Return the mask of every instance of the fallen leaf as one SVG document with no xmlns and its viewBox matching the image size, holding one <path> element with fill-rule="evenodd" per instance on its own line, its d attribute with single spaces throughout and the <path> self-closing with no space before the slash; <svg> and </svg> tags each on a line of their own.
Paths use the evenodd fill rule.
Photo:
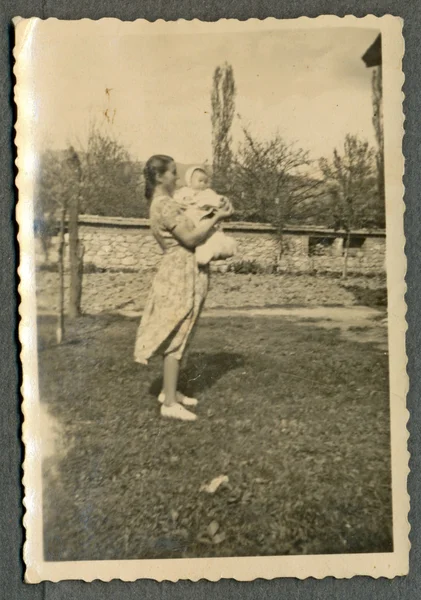
<svg viewBox="0 0 421 600">
<path fill-rule="evenodd" d="M 212 542 L 214 544 L 219 544 L 223 542 L 226 538 L 226 534 L 223 532 L 218 534 L 213 537 Z"/>
<path fill-rule="evenodd" d="M 200 489 L 200 491 L 203 491 L 207 493 L 211 494 L 215 493 L 220 486 L 225 483 L 228 483 L 229 480 L 227 476 L 223 475 L 222 475 L 215 478 L 208 484 L 203 484 Z"/>
<path fill-rule="evenodd" d="M 174 522 L 178 520 L 179 514 L 176 510 L 172 509 L 170 515 L 171 513 L 171 518 Z"/>
<path fill-rule="evenodd" d="M 207 531 L 210 537 L 213 538 L 216 534 L 219 528 L 219 526 L 218 522 L 214 520 L 209 525 L 207 529 Z"/>
</svg>

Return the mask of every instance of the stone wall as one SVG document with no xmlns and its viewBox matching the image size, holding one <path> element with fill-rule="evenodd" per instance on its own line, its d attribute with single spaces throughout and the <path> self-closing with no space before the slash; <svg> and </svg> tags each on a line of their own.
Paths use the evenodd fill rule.
<svg viewBox="0 0 421 600">
<path fill-rule="evenodd" d="M 116 227 L 99 228 L 81 225 L 79 235 L 85 249 L 84 259 L 86 263 L 91 263 L 100 268 L 123 268 L 146 269 L 155 267 L 161 255 L 160 249 L 147 228 L 132 228 L 124 229 Z"/>
<path fill-rule="evenodd" d="M 84 261 L 86 266 L 103 269 L 124 270 L 128 269 L 142 270 L 155 268 L 161 256 L 161 251 L 151 235 L 147 220 L 98 217 L 86 215 L 80 218 L 79 234 L 85 250 Z M 287 228 L 283 237 L 283 253 L 279 265 L 281 269 L 293 272 L 302 271 L 342 271 L 344 234 L 318 228 L 302 227 L 300 228 Z M 224 226 L 226 234 L 236 238 L 238 245 L 238 254 L 233 259 L 215 264 L 216 268 L 227 269 L 230 263 L 252 262 L 263 267 L 273 267 L 277 262 L 279 250 L 278 238 L 274 229 L 270 225 L 246 223 L 231 223 Z M 363 232 L 354 234 L 349 252 L 348 266 L 350 271 L 361 273 L 373 273 L 385 271 L 385 232 Z M 57 238 L 53 238 L 48 261 L 54 263 L 57 259 Z M 39 262 L 46 261 L 39 245 L 37 253 Z"/>
</svg>

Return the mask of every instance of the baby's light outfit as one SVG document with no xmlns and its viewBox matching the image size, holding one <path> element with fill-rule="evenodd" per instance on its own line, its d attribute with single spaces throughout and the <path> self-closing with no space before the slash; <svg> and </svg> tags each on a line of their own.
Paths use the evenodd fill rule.
<svg viewBox="0 0 421 600">
<path fill-rule="evenodd" d="M 209 189 L 196 191 L 187 186 L 176 191 L 174 195 L 174 199 L 184 210 L 186 215 L 196 226 L 205 218 L 209 218 L 214 211 L 222 206 L 224 201 L 223 197 L 217 194 L 213 190 Z M 212 260 L 225 259 L 233 256 L 236 252 L 236 243 L 234 238 L 227 236 L 220 227 L 216 227 L 211 230 L 210 235 L 204 243 L 197 246 L 195 252 L 198 265 L 206 265 Z"/>
</svg>

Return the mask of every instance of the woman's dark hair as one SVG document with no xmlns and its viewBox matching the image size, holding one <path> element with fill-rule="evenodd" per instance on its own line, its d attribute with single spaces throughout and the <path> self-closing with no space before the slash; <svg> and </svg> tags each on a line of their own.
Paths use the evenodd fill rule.
<svg viewBox="0 0 421 600">
<path fill-rule="evenodd" d="M 157 174 L 163 175 L 167 170 L 170 163 L 174 162 L 173 158 L 169 156 L 165 155 L 155 155 L 147 160 L 144 168 L 145 188 L 145 196 L 149 201 L 153 196 L 154 191 L 157 184 Z"/>
</svg>

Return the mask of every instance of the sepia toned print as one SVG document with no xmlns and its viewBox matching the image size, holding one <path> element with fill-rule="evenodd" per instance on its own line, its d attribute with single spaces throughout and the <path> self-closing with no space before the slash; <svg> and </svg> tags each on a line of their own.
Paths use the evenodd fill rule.
<svg viewBox="0 0 421 600">
<path fill-rule="evenodd" d="M 407 574 L 409 547 L 405 329 L 403 204 L 402 22 L 397 17 L 322 17 L 315 19 L 234 21 L 121 22 L 114 19 L 72 21 L 16 19 L 15 78 L 19 249 L 20 338 L 23 375 L 24 508 L 26 581 L 77 579 L 167 580 L 236 578 L 391 576 Z"/>
</svg>

